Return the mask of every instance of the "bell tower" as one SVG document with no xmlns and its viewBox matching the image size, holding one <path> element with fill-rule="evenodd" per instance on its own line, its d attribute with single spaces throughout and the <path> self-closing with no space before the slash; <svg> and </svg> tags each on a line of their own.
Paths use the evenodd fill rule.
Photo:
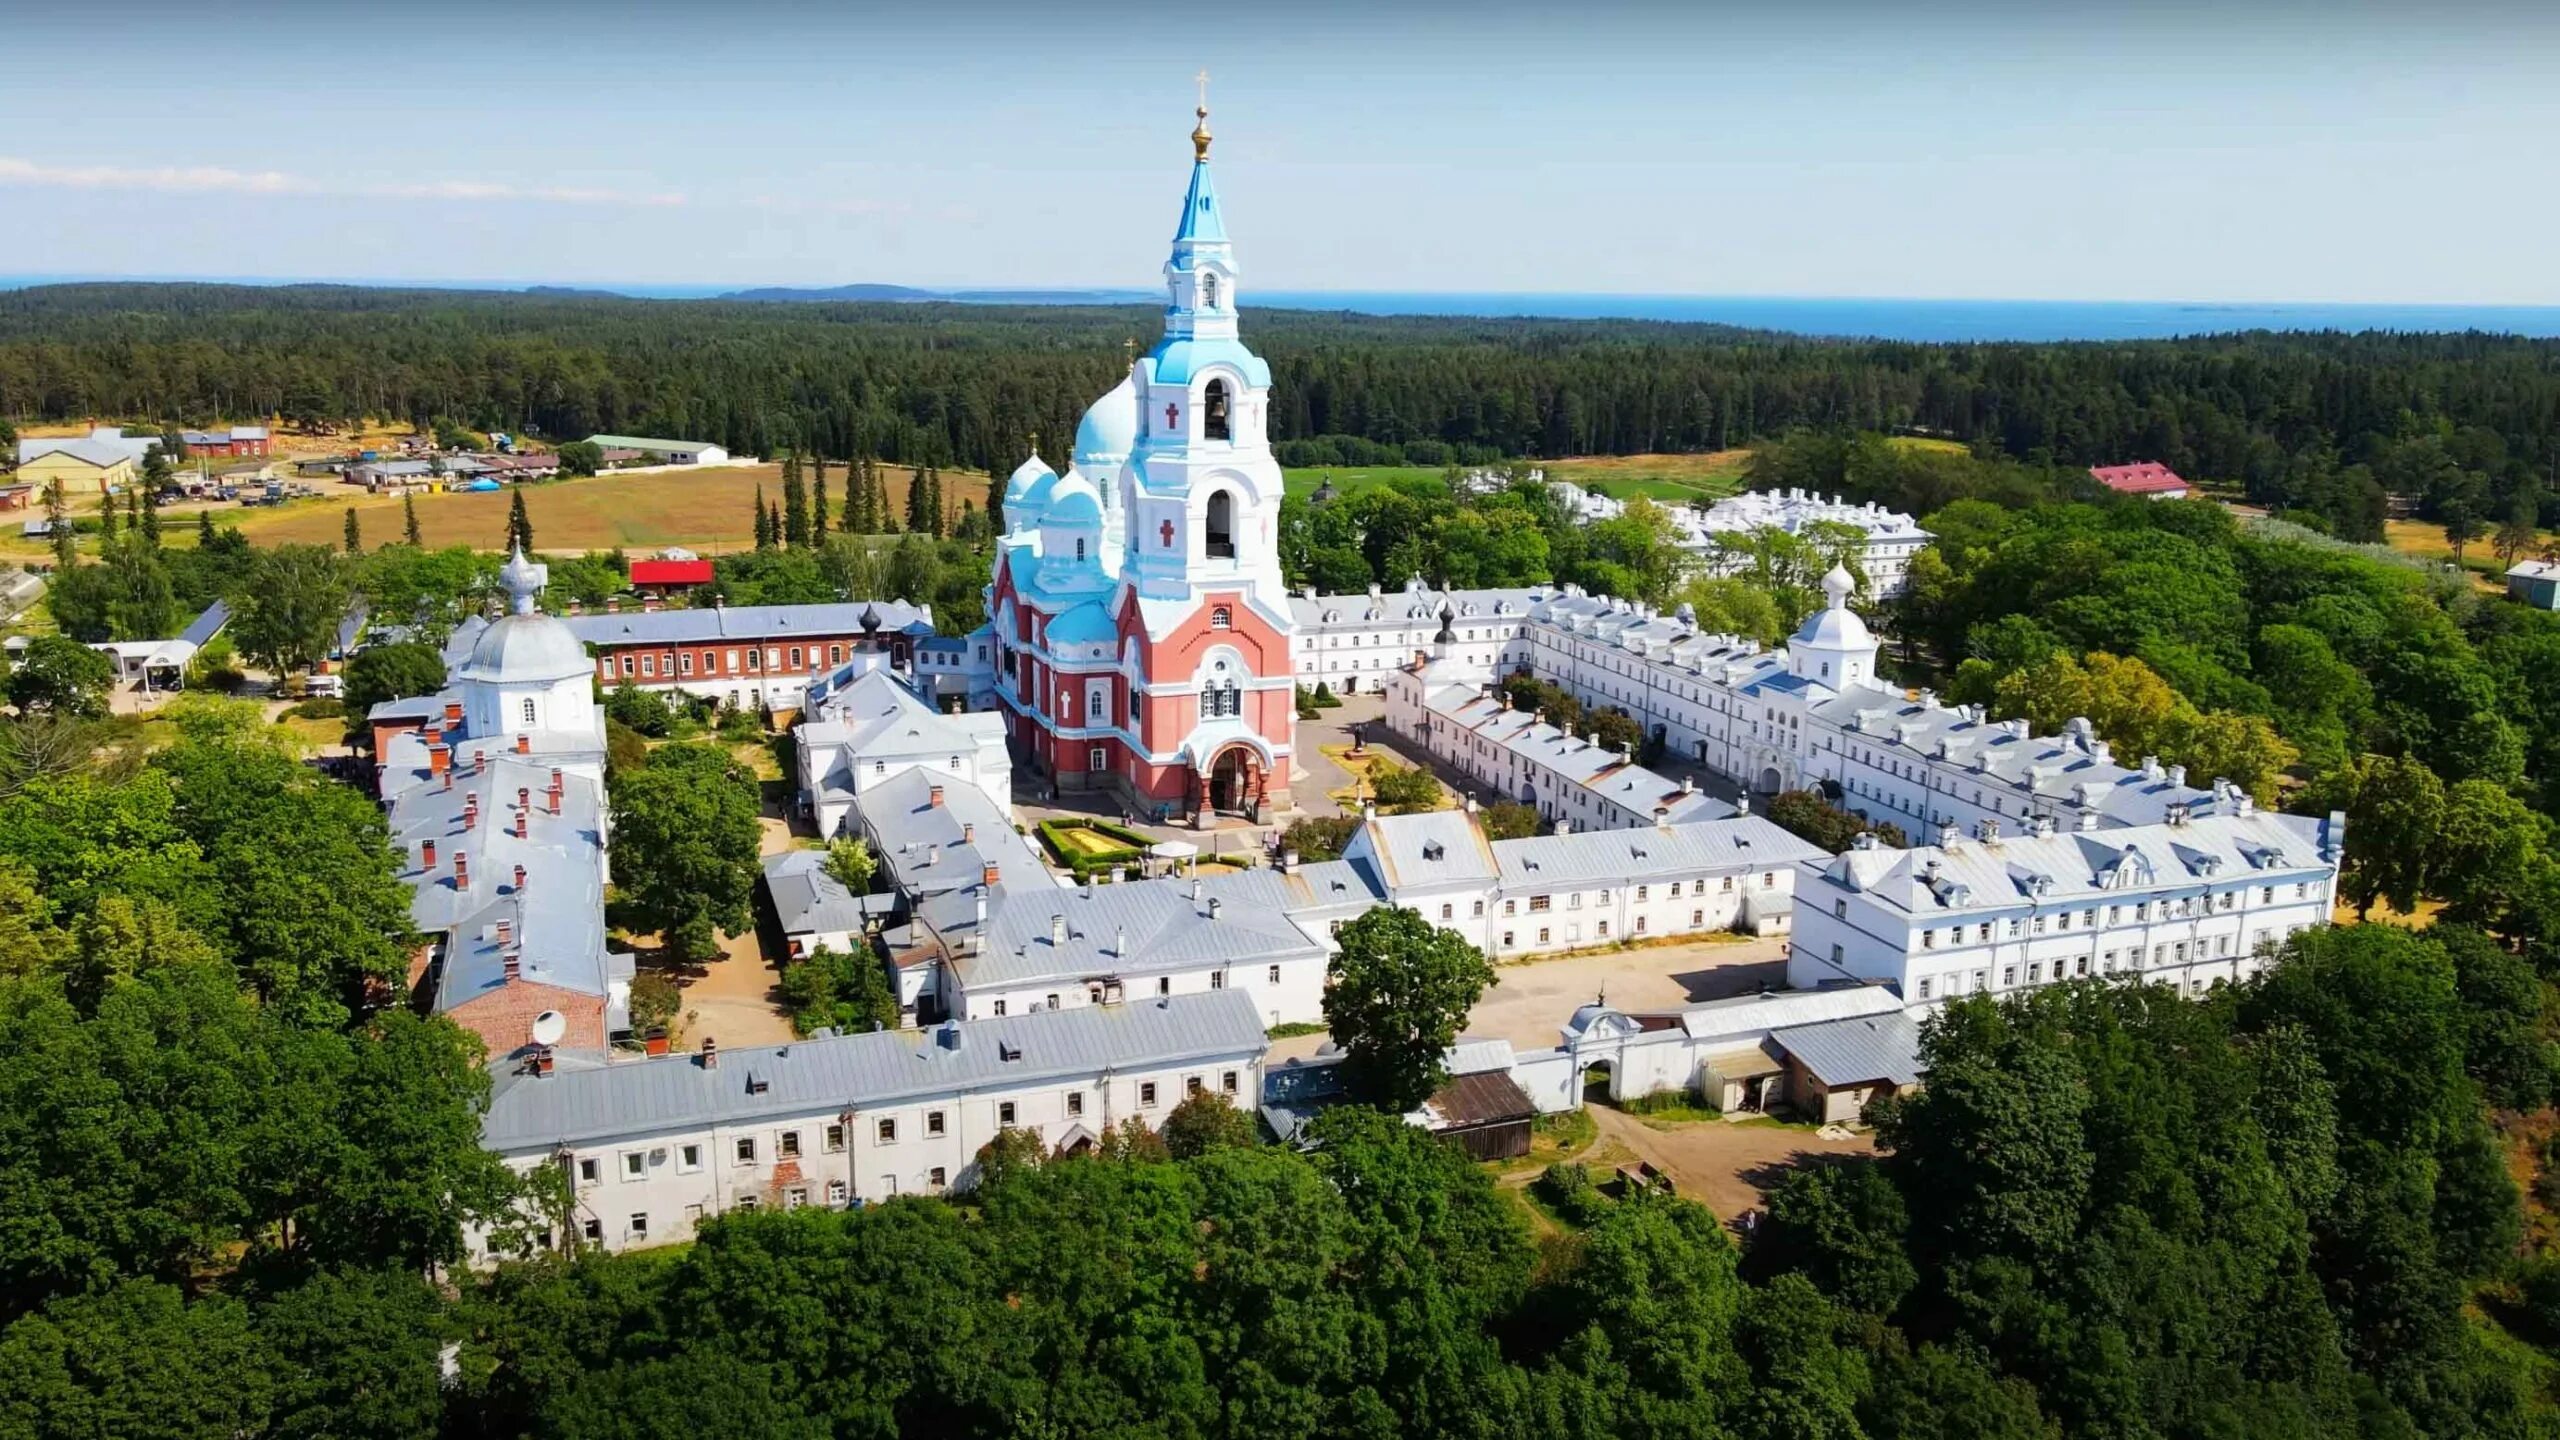
<svg viewBox="0 0 2560 1440">
<path fill-rule="evenodd" d="M 1209 161 L 1211 142 L 1204 95 L 1192 134 L 1194 165 L 1164 271 L 1167 289 L 1164 336 L 1135 366 L 1140 415 L 1124 505 L 1123 572 L 1144 599 L 1177 601 L 1195 598 L 1206 588 L 1250 590 L 1281 614 L 1288 614 L 1276 549 L 1282 476 L 1267 442 L 1269 367 L 1238 338 L 1237 267 Z"/>
</svg>

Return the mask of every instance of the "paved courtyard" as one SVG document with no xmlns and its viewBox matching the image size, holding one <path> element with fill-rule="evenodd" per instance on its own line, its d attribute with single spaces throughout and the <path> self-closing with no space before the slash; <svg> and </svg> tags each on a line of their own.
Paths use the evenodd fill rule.
<svg viewBox="0 0 2560 1440">
<path fill-rule="evenodd" d="M 1603 997 L 1613 1007 L 1636 1011 L 1674 1009 L 1704 1001 L 1754 993 L 1762 988 L 1784 988 L 1783 941 L 1772 938 L 1690 943 L 1586 954 L 1496 967 L 1497 985 L 1478 1000 L 1463 1033 L 1473 1037 L 1506 1039 L 1519 1051 L 1550 1048 L 1559 1042 L 1561 1029 L 1578 1006 Z M 1273 1041 L 1271 1055 L 1274 1062 L 1314 1054 L 1327 1037 L 1313 1034 Z"/>
</svg>

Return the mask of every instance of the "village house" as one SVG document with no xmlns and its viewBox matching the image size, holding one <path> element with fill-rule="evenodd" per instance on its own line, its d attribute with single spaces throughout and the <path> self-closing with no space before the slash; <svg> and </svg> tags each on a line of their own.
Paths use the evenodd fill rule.
<svg viewBox="0 0 2560 1440">
<path fill-rule="evenodd" d="M 1002 717 L 988 713 L 944 714 L 920 698 L 907 683 L 888 669 L 889 655 L 875 651 L 854 654 L 838 671 L 812 684 L 794 740 L 801 808 L 824 838 L 840 834 L 853 801 L 866 790 L 916 769 L 929 771 L 938 785 L 976 787 L 1000 813 L 1010 814 L 1013 770 Z"/>
<path fill-rule="evenodd" d="M 2189 499 L 2193 489 L 2184 479 L 2164 464 L 2157 462 L 2138 462 L 2122 465 L 2089 467 L 2088 474 L 2102 485 L 2119 493 L 2157 500 Z"/>
</svg>

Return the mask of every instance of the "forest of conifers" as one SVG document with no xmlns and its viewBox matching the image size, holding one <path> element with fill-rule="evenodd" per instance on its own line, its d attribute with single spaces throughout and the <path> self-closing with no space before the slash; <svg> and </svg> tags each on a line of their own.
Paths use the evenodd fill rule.
<svg viewBox="0 0 2560 1440">
<path fill-rule="evenodd" d="M 2378 498 L 2339 472 L 2369 465 L 2397 492 L 2386 467 L 2411 439 L 2439 438 L 2502 499 L 2527 475 L 2560 494 L 2560 342 L 2481 335 L 2249 334 L 2142 343 L 1932 345 L 1803 339 L 1706 325 L 1630 321 L 1400 317 L 1255 309 L 1247 333 L 1274 368 L 1273 433 L 1285 463 L 1330 463 L 1325 436 L 1396 446 L 1409 462 L 1724 449 L 1806 428 L 1940 432 L 2024 459 L 2079 465 L 2157 458 L 2190 477 L 2244 488 L 2252 498 L 2337 517 L 2340 532 L 2361 536 L 2378 524 Z M 1031 434 L 1058 460 L 1084 406 L 1118 379 L 1127 344 L 1152 344 L 1161 322 L 1149 307 L 1009 307 L 936 304 L 799 304 L 348 288 L 95 284 L 0 293 L 0 414 L 41 421 L 113 416 L 190 422 L 277 414 L 290 422 L 438 418 L 562 439 L 600 432 L 678 435 L 764 455 L 783 449 L 990 469 L 1011 468 Z"/>
</svg>

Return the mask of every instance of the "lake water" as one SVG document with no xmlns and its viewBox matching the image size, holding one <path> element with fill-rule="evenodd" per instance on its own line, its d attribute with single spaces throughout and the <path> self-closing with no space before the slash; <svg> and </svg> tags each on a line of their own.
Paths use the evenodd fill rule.
<svg viewBox="0 0 2560 1440">
<path fill-rule="evenodd" d="M 1398 315 L 1519 316 L 1705 322 L 1815 336 L 1866 337 L 1911 342 L 2136 340 L 2259 329 L 2433 332 L 2485 331 L 2547 338 L 2560 336 L 2560 306 L 1989 300 L 1296 290 L 1252 290 L 1247 305 Z M 641 298 L 688 299 L 712 297 L 738 287 L 710 285 L 592 285 L 577 287 Z M 1042 293 L 1046 303 L 1144 304 L 1151 292 L 1095 289 L 1078 294 L 1063 287 Z M 937 297 L 980 303 L 1011 303 L 1021 292 L 968 289 L 938 292 Z M 521 289 L 520 282 L 402 282 L 388 283 L 421 288 Z M 106 277 L 0 276 L 0 290 L 78 278 Z M 244 280 L 233 283 L 276 284 L 275 280 Z"/>
<path fill-rule="evenodd" d="M 1714 297 L 1544 294 L 1255 291 L 1248 299 L 1259 304 L 1392 315 L 1455 315 L 1614 318 L 1706 322 L 1811 335 L 1871 337 L 1907 341 L 2045 341 L 2146 339 L 2258 329 L 2301 330 L 2489 331 L 2539 337 L 2560 337 L 2560 306 L 2418 305 L 2286 303 L 2261 304 L 1767 297 Z"/>
</svg>

